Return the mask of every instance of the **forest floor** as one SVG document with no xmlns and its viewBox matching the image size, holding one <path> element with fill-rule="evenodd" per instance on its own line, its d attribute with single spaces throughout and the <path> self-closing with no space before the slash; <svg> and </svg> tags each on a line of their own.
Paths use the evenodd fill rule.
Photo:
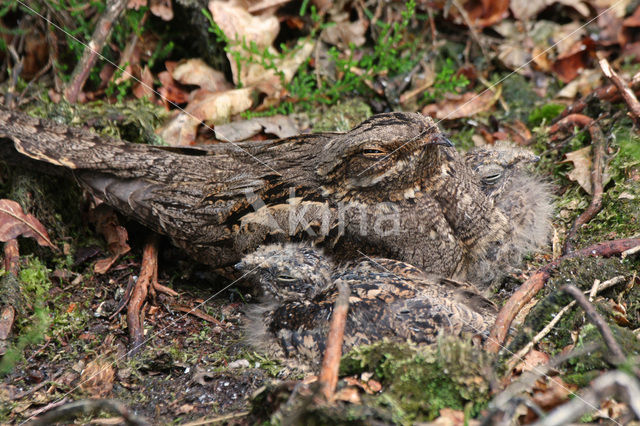
<svg viewBox="0 0 640 426">
<path fill-rule="evenodd" d="M 609 63 L 631 93 L 640 91 L 640 5 L 632 1 L 519 1 L 385 2 L 261 1 L 229 4 L 216 0 L 205 4 L 128 2 L 111 20 L 114 27 L 98 61 L 85 63 L 82 55 L 99 19 L 110 19 L 102 1 L 14 2 L 0 8 L 2 102 L 36 115 L 135 142 L 179 146 L 272 138 L 313 131 L 346 131 L 375 112 L 404 109 L 434 116 L 459 150 L 506 142 L 532 150 L 541 158 L 532 168 L 551 182 L 554 198 L 553 235 L 546 250 L 528 255 L 519 269 L 499 283 L 490 297 L 501 307 L 518 298 L 517 289 L 554 261 L 534 299 L 520 298 L 517 318 L 502 325 L 510 332 L 501 351 L 484 350 L 471 342 L 445 338 L 429 347 L 383 342 L 344 353 L 335 401 L 326 405 L 313 398 L 314 371 L 298 371 L 243 344 L 243 311 L 257 296 L 251 288 L 224 279 L 161 239 L 158 281 L 179 295 L 151 294 L 142 307 L 145 345 L 131 355 L 125 301 L 140 272 L 142 252 L 151 232 L 102 206 L 67 179 L 42 175 L 0 162 L 0 236 L 9 228 L 5 201 L 14 200 L 45 229 L 55 249 L 40 245 L 32 238 L 18 237 L 18 254 L 13 260 L 10 243 L 5 244 L 5 268 L 0 270 L 0 353 L 0 423 L 22 423 L 71 402 L 111 398 L 153 424 L 362 423 L 492 424 L 505 417 L 526 425 L 555 410 L 586 423 L 625 424 L 638 413 L 640 341 L 640 258 L 617 248 L 561 259 L 571 227 L 591 205 L 602 185 L 601 205 L 570 238 L 576 251 L 603 242 L 640 237 L 640 104 L 624 98 L 603 70 Z M 77 423 L 118 424 L 126 414 L 121 405 L 114 410 L 103 407 L 92 414 L 80 411 Z M 573 306 L 558 315 L 573 299 L 558 290 L 566 283 L 593 294 L 587 306 Z M 527 344 L 558 316 L 559 320 L 529 348 Z M 593 158 L 598 151 L 604 157 L 600 170 Z M 613 283 L 600 292 L 593 283 Z M 582 409 L 570 403 L 587 400 Z M 7 305 L 16 313 L 9 321 Z M 598 391 L 593 400 L 583 395 Z"/>
</svg>

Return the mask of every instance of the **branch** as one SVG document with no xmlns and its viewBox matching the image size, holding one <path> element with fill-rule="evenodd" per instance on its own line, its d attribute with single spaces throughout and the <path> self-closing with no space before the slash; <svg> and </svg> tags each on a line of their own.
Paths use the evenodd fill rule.
<svg viewBox="0 0 640 426">
<path fill-rule="evenodd" d="M 344 281 L 338 279 L 337 286 L 339 290 L 339 294 L 335 303 L 331 319 L 330 327 L 327 339 L 326 348 L 318 381 L 319 381 L 322 387 L 322 391 L 327 401 L 331 400 L 337 384 L 339 367 L 342 351 L 342 346 L 349 304 L 350 288 Z"/>
<path fill-rule="evenodd" d="M 119 18 L 129 0 L 108 0 L 105 12 L 97 23 L 91 41 L 85 47 L 82 57 L 76 66 L 72 74 L 71 80 L 65 90 L 65 98 L 71 103 L 76 103 L 80 92 L 86 81 L 89 76 L 91 70 L 95 64 L 100 53 L 110 35 L 114 22 Z"/>
<path fill-rule="evenodd" d="M 611 67 L 608 61 L 603 58 L 599 62 L 601 68 L 606 77 L 608 77 L 614 84 L 617 88 L 629 109 L 629 115 L 635 124 L 636 130 L 640 130 L 640 103 L 629 86 Z"/>
<path fill-rule="evenodd" d="M 591 141 L 593 148 L 593 157 L 591 174 L 592 192 L 592 199 L 587 209 L 576 219 L 566 237 L 563 249 L 563 254 L 573 251 L 573 241 L 579 228 L 590 221 L 602 209 L 604 163 L 605 147 L 605 139 L 599 125 L 592 119 L 588 127 L 591 137 Z"/>
<path fill-rule="evenodd" d="M 149 284 L 155 281 L 157 277 L 157 265 L 158 243 L 157 238 L 154 234 L 148 240 L 143 250 L 143 256 L 139 276 L 137 280 L 127 307 L 127 320 L 130 338 L 131 355 L 137 353 L 144 341 L 143 322 L 141 316 L 141 309 L 149 290 Z"/>
<path fill-rule="evenodd" d="M 560 290 L 572 296 L 575 300 L 585 311 L 588 318 L 599 330 L 608 348 L 611 352 L 613 365 L 619 365 L 625 361 L 626 357 L 614 337 L 611 329 L 602 316 L 597 312 L 595 308 L 578 288 L 573 285 L 563 285 Z"/>
</svg>

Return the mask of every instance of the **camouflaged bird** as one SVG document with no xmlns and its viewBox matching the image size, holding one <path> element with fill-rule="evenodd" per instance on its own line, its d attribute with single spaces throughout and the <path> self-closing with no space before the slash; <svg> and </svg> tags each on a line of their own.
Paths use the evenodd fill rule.
<svg viewBox="0 0 640 426">
<path fill-rule="evenodd" d="M 528 150 L 504 144 L 473 149 L 465 154 L 465 160 L 480 180 L 480 184 L 483 191 L 508 218 L 510 229 L 502 242 L 489 249 L 486 256 L 466 278 L 482 286 L 499 277 L 501 272 L 519 264 L 525 254 L 539 250 L 548 245 L 552 228 L 551 221 L 553 209 L 551 186 L 547 181 L 528 170 L 526 166 L 540 159 Z"/>
<path fill-rule="evenodd" d="M 275 356 L 317 362 L 323 353 L 331 315 L 338 292 L 337 284 L 340 280 L 349 286 L 351 293 L 344 337 L 343 352 L 358 345 L 371 343 L 385 338 L 397 341 L 412 341 L 416 343 L 433 343 L 440 333 L 455 335 L 486 335 L 495 318 L 496 307 L 470 287 L 428 274 L 409 264 L 389 259 L 366 258 L 338 266 L 317 249 L 304 244 L 289 243 L 263 246 L 253 253 L 246 256 L 237 266 L 247 277 L 264 290 L 265 296 L 262 302 L 248 309 L 245 336 L 248 343 Z"/>
<path fill-rule="evenodd" d="M 245 254 L 268 241 L 310 240 L 322 245 L 341 259 L 352 259 L 363 253 L 402 260 L 447 277 L 463 278 L 474 263 L 485 256 L 490 248 L 501 242 L 509 229 L 505 215 L 481 189 L 476 176 L 431 119 L 415 113 L 386 113 L 373 116 L 347 133 L 318 133 L 271 141 L 215 144 L 206 149 L 158 147 L 135 144 L 96 135 L 84 129 L 68 127 L 0 108 L 0 152 L 7 157 L 13 148 L 24 157 L 70 170 L 78 182 L 109 204 L 154 230 L 165 235 L 199 261 L 218 267 L 235 264 Z"/>
</svg>

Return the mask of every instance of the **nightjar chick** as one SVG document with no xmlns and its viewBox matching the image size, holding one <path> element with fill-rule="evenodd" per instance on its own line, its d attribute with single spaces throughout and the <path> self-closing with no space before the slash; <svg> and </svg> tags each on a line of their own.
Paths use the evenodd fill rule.
<svg viewBox="0 0 640 426">
<path fill-rule="evenodd" d="M 551 219 L 553 214 L 552 189 L 550 184 L 541 177 L 529 170 L 528 166 L 540 159 L 530 151 L 505 144 L 473 149 L 465 154 L 465 161 L 478 177 L 481 189 L 507 217 L 510 228 L 504 241 L 489 249 L 486 257 L 475 270 L 476 274 L 468 277 L 468 279 L 481 285 L 488 283 L 499 275 L 495 271 L 503 271 L 519 264 L 525 254 L 543 249 L 549 242 L 552 229 Z"/>
<path fill-rule="evenodd" d="M 319 361 L 323 353 L 331 315 L 338 292 L 336 284 L 339 279 L 347 283 L 351 290 L 349 309 L 345 331 L 343 351 L 386 338 L 397 341 L 412 341 L 416 343 L 433 343 L 440 333 L 456 335 L 485 336 L 495 319 L 496 307 L 470 287 L 425 273 L 412 265 L 390 259 L 366 258 L 341 265 L 336 264 L 317 249 L 302 243 L 264 245 L 245 257 L 237 266 L 247 277 L 264 290 L 265 296 L 261 303 L 249 308 L 247 313 L 246 338 L 251 345 L 277 356 L 314 363 Z"/>
</svg>

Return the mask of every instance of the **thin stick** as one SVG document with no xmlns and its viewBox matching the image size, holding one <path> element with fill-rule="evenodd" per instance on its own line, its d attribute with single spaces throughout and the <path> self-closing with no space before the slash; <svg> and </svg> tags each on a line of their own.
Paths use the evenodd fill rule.
<svg viewBox="0 0 640 426">
<path fill-rule="evenodd" d="M 629 115 L 633 121 L 636 127 L 636 130 L 640 130 L 640 103 L 629 86 L 611 67 L 608 61 L 603 58 L 599 62 L 601 68 L 606 77 L 612 81 L 617 88 L 629 109 Z"/>
<path fill-rule="evenodd" d="M 349 305 L 350 287 L 344 282 L 338 279 L 337 286 L 339 290 L 339 294 L 335 303 L 331 319 L 330 327 L 327 339 L 326 348 L 318 380 L 322 387 L 322 391 L 327 401 L 331 401 L 337 384 L 339 368 L 342 350 L 343 339 Z"/>
<path fill-rule="evenodd" d="M 69 85 L 65 88 L 65 97 L 71 103 L 77 102 L 79 94 L 97 60 L 98 55 L 101 51 L 110 35 L 114 22 L 119 18 L 129 0 L 109 0 L 107 4 L 106 10 L 97 23 L 91 40 L 85 49 L 82 57 L 74 69 Z"/>
<path fill-rule="evenodd" d="M 608 348 L 611 352 L 611 360 L 615 365 L 619 365 L 624 362 L 626 358 L 622 350 L 614 337 L 611 329 L 602 316 L 597 312 L 595 308 L 578 288 L 573 285 L 563 285 L 560 290 L 565 292 L 573 297 L 578 304 L 584 309 L 586 314 L 589 319 L 599 330 Z"/>
<path fill-rule="evenodd" d="M 143 250 L 143 255 L 139 277 L 136 283 L 127 307 L 127 320 L 130 338 L 131 354 L 137 353 L 144 341 L 144 336 L 142 320 L 140 314 L 141 308 L 147 297 L 150 284 L 157 275 L 157 263 L 158 245 L 157 238 L 154 234 L 146 244 Z"/>
<path fill-rule="evenodd" d="M 498 352 L 505 339 L 511 324 L 517 314 L 535 295 L 544 286 L 552 271 L 564 260 L 579 257 L 595 256 L 602 257 L 609 257 L 620 253 L 636 246 L 640 245 L 640 238 L 630 238 L 603 242 L 578 250 L 559 258 L 538 270 L 518 288 L 505 304 L 498 314 L 495 324 L 485 345 L 485 350 L 492 353 Z"/>
<path fill-rule="evenodd" d="M 147 420 L 132 413 L 129 408 L 119 401 L 107 399 L 97 399 L 93 400 L 86 400 L 74 401 L 55 408 L 47 412 L 42 416 L 31 421 L 30 425 L 35 426 L 52 424 L 61 421 L 68 421 L 69 419 L 87 415 L 93 413 L 97 414 L 101 410 L 117 414 L 123 418 L 125 425 L 130 425 L 141 426 L 150 424 Z"/>
<path fill-rule="evenodd" d="M 605 139 L 600 127 L 596 122 L 592 120 L 588 127 L 591 137 L 591 141 L 593 148 L 593 157 L 591 174 L 592 192 L 592 198 L 590 204 L 586 210 L 576 219 L 567 235 L 563 249 L 563 254 L 573 251 L 573 241 L 579 228 L 590 221 L 602 209 L 603 185 L 604 164 L 605 144 Z"/>
</svg>

